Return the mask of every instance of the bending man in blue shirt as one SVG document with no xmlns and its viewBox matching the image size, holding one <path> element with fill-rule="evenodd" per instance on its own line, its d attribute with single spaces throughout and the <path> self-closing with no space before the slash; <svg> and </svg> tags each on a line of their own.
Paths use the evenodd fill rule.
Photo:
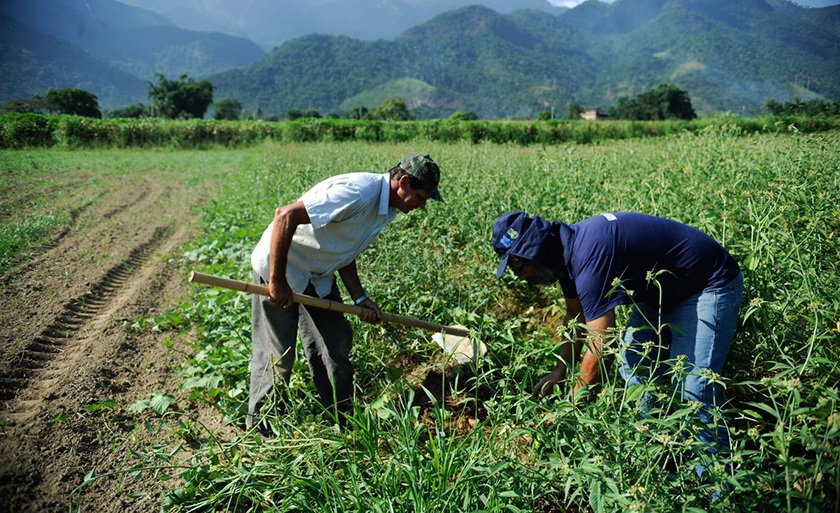
<svg viewBox="0 0 840 513">
<path fill-rule="evenodd" d="M 565 380 L 570 363 L 580 361 L 582 375 L 572 392 L 601 382 L 601 345 L 615 327 L 615 306 L 631 303 L 632 311 L 620 345 L 621 374 L 629 386 L 643 383 L 649 375 L 662 376 L 668 369 L 663 360 L 670 359 L 671 365 L 681 367 L 671 375 L 682 400 L 697 405 L 700 420 L 708 426 L 713 425 L 719 377 L 732 341 L 741 301 L 743 282 L 739 266 L 729 253 L 708 235 L 694 228 L 675 221 L 639 213 L 606 213 L 569 225 L 529 216 L 520 210 L 501 215 L 493 225 L 492 244 L 501 260 L 497 273 L 499 278 L 508 266 L 518 277 L 536 285 L 561 284 L 567 307 L 565 323 L 580 319 L 588 325 L 589 337 L 579 332 L 575 343 L 562 346 L 556 368 L 538 382 L 534 390 L 534 398 L 541 398 L 551 393 L 555 385 Z M 700 431 L 699 440 L 708 443 L 710 452 L 717 452 L 717 446 L 728 446 L 728 432 L 721 428 L 716 434 L 709 430 Z M 580 360 L 584 339 L 588 340 L 589 349 Z"/>
</svg>

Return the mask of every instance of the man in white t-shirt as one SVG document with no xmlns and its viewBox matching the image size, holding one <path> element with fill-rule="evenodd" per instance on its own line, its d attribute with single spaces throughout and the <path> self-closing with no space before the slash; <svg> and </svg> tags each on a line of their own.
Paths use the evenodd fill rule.
<svg viewBox="0 0 840 513">
<path fill-rule="evenodd" d="M 365 308 L 364 322 L 378 323 L 381 311 L 362 286 L 357 272 L 356 257 L 394 217 L 397 211 L 406 213 L 418 208 L 423 209 L 429 198 L 442 201 L 438 188 L 440 169 L 428 155 L 409 154 L 384 174 L 352 173 L 331 177 L 316 185 L 295 202 L 276 209 L 273 221 L 264 232 L 252 255 L 255 284 L 269 284 L 270 298 L 254 295 L 252 299 L 252 353 L 248 426 L 260 424 L 259 412 L 267 395 L 274 387 L 288 382 L 295 356 L 295 344 L 299 329 L 312 376 L 322 403 L 330 413 L 350 411 L 354 371 L 349 359 L 352 342 L 352 327 L 343 314 L 292 303 L 293 291 L 341 302 L 335 278 L 336 270 L 355 304 Z M 339 424 L 345 424 L 344 415 L 338 414 Z"/>
</svg>

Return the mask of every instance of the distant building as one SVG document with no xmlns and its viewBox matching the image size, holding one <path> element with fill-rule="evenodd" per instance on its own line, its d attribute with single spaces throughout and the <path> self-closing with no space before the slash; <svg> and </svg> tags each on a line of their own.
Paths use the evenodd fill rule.
<svg viewBox="0 0 840 513">
<path fill-rule="evenodd" d="M 605 112 L 601 111 L 599 107 L 586 107 L 580 112 L 580 117 L 585 120 L 594 121 L 603 120 L 608 118 L 608 116 Z"/>
</svg>

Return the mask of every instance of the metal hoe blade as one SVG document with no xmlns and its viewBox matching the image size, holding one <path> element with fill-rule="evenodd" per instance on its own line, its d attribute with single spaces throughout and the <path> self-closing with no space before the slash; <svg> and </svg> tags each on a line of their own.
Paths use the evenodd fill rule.
<svg viewBox="0 0 840 513">
<path fill-rule="evenodd" d="M 439 333 L 435 333 L 432 338 L 446 353 L 452 355 L 459 364 L 464 365 L 471 362 L 476 362 L 479 356 L 485 355 L 487 351 L 486 345 L 479 341 L 472 341 L 470 337 Z M 468 329 L 464 326 L 456 325 L 455 328 Z"/>
</svg>

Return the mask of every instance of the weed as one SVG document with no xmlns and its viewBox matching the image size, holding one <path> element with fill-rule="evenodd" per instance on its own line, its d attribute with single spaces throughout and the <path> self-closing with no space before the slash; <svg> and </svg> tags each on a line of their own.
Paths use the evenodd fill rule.
<svg viewBox="0 0 840 513">
<path fill-rule="evenodd" d="M 271 439 L 244 429 L 250 358 L 250 298 L 234 292 L 195 287 L 190 302 L 139 327 L 190 328 L 195 354 L 180 368 L 190 400 L 211 403 L 228 422 L 243 428 L 240 436 L 219 442 L 189 423 L 180 424 L 178 443 L 196 445 L 189 464 L 179 468 L 179 485 L 165 493 L 164 509 L 393 511 L 672 510 L 676 509 L 836 511 L 840 489 L 840 421 L 838 417 L 840 286 L 837 199 L 840 195 L 840 138 L 835 130 L 817 135 L 783 129 L 757 135 L 729 125 L 653 139 L 537 147 L 431 142 L 420 145 L 441 165 L 445 202 L 396 219 L 358 259 L 364 287 L 384 310 L 443 323 L 468 325 L 490 350 L 484 361 L 470 369 L 447 370 L 426 333 L 393 326 L 370 326 L 354 320 L 356 384 L 353 430 L 345 435 L 324 418 L 303 357 L 298 357 L 287 392 L 289 409 L 283 416 L 267 410 Z M 732 434 L 730 450 L 712 459 L 697 441 L 696 405 L 680 403 L 671 387 L 653 383 L 629 390 L 615 369 L 606 373 L 602 389 L 588 401 L 570 401 L 570 383 L 548 400 L 532 402 L 529 390 L 553 365 L 558 345 L 571 331 L 557 323 L 564 310 L 559 288 L 533 289 L 508 276 L 495 280 L 497 260 L 487 241 L 491 223 L 501 212 L 516 209 L 571 223 L 605 211 L 641 211 L 679 220 L 713 235 L 739 260 L 745 277 L 744 308 L 723 376 L 709 376 L 725 386 L 716 412 Z M 248 280 L 250 253 L 277 205 L 292 202 L 319 180 L 344 171 L 382 171 L 418 145 L 350 143 L 270 144 L 217 156 L 238 162 L 225 168 L 218 194 L 203 212 L 204 234 L 180 254 L 185 268 Z M 137 450 L 137 469 L 158 469 L 173 446 Z M 644 416 L 639 402 L 645 395 L 655 398 Z M 708 469 L 709 479 L 697 479 L 698 464 Z M 619 325 L 629 316 L 620 308 Z"/>
</svg>

